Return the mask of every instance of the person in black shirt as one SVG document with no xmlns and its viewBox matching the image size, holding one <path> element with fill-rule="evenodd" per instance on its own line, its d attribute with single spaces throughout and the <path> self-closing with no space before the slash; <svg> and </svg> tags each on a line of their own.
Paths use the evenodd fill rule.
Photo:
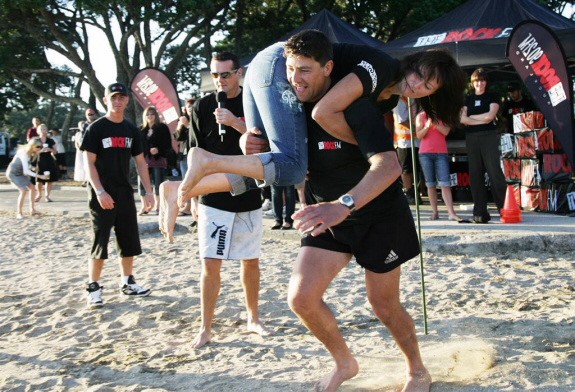
<svg viewBox="0 0 575 392">
<path fill-rule="evenodd" d="M 134 256 L 142 253 L 139 236 L 134 194 L 129 175 L 131 158 L 134 157 L 137 171 L 146 192 L 144 199 L 148 210 L 154 201 L 146 162 L 143 155 L 142 139 L 138 128 L 124 118 L 124 113 L 129 101 L 128 90 L 123 84 L 114 83 L 106 87 L 104 101 L 107 107 L 107 114 L 94 122 L 88 127 L 81 146 L 88 171 L 87 176 L 90 185 L 88 200 L 94 235 L 89 266 L 89 275 L 87 305 L 93 308 L 103 307 L 102 288 L 99 282 L 105 261 L 108 257 L 108 244 L 112 227 L 115 231 L 118 253 L 121 258 L 121 293 L 128 296 L 147 296 L 152 291 L 138 285 L 133 275 Z"/>
<path fill-rule="evenodd" d="M 482 68 L 478 68 L 471 74 L 471 82 L 474 92 L 466 97 L 461 116 L 461 123 L 465 125 L 466 143 L 469 164 L 470 186 L 474 204 L 473 211 L 473 220 L 477 223 L 488 223 L 491 219 L 487 206 L 487 189 L 485 183 L 485 172 L 489 175 L 493 198 L 498 210 L 503 208 L 506 190 L 506 182 L 501 168 L 499 147 L 500 138 L 495 121 L 499 108 L 500 99 L 499 95 L 488 91 L 487 74 Z"/>
<path fill-rule="evenodd" d="M 516 83 L 508 83 L 508 98 L 504 103 L 502 109 L 502 114 L 505 119 L 505 129 L 507 133 L 514 133 L 513 126 L 513 116 L 516 114 L 537 110 L 535 104 L 531 99 L 524 97 L 520 86 Z"/>
<path fill-rule="evenodd" d="M 199 251 L 202 262 L 201 285 L 201 306 L 202 326 L 193 343 L 193 348 L 200 348 L 211 340 L 213 319 L 221 282 L 220 275 L 222 260 L 227 259 L 241 260 L 241 279 L 244 289 L 247 314 L 247 331 L 265 336 L 271 334 L 259 320 L 258 304 L 260 281 L 259 259 L 263 229 L 260 190 L 254 189 L 235 197 L 228 192 L 212 193 L 200 196 L 198 200 L 192 200 L 192 210 L 198 222 Z M 214 153 L 228 155 L 242 154 L 239 145 L 239 138 L 246 130 L 243 115 L 241 77 L 243 72 L 237 56 L 229 52 L 220 52 L 213 56 L 210 65 L 211 73 L 217 91 L 199 99 L 193 106 L 190 129 L 199 147 Z M 226 93 L 225 107 L 219 107 L 215 97 L 222 93 Z M 220 135 L 219 130 L 222 125 L 226 134 Z"/>
<path fill-rule="evenodd" d="M 407 368 L 407 381 L 404 390 L 429 391 L 431 378 L 422 361 L 413 320 L 400 303 L 400 265 L 419 254 L 419 244 L 412 216 L 399 179 L 401 170 L 394 148 L 391 133 L 385 128 L 383 115 L 367 97 L 352 103 L 344 112 L 345 118 L 353 132 L 354 144 L 338 139 L 327 132 L 308 116 L 308 184 L 313 200 L 306 200 L 306 207 L 292 215 L 296 221 L 295 227 L 307 235 L 302 239 L 299 253 L 293 269 L 288 292 L 288 304 L 312 333 L 324 344 L 335 362 L 335 368 L 317 384 L 316 390 L 335 391 L 345 381 L 355 376 L 359 370 L 358 364 L 337 326 L 335 316 L 324 301 L 323 296 L 331 282 L 353 257 L 364 268 L 368 299 L 376 316 L 387 326 L 405 357 Z M 330 43 L 324 34 L 314 31 L 304 31 L 291 37 L 286 44 L 286 63 L 288 79 L 300 101 L 305 103 L 305 111 L 310 117 L 317 103 L 338 80 L 332 72 L 334 64 Z M 389 97 L 400 93 L 400 86 L 388 87 Z M 437 77 L 426 81 L 432 90 L 439 84 Z"/>
</svg>

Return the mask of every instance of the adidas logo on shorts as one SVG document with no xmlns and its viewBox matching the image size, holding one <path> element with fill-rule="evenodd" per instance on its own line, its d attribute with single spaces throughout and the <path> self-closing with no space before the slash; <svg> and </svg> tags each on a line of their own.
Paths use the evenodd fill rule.
<svg viewBox="0 0 575 392">
<path fill-rule="evenodd" d="M 398 259 L 399 258 L 397 254 L 392 250 L 391 250 L 389 254 L 387 256 L 384 262 L 386 264 L 388 264 Z"/>
</svg>

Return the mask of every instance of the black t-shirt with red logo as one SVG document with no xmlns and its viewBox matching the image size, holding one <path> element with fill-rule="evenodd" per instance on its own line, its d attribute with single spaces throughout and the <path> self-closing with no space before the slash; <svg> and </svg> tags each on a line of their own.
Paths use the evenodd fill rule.
<svg viewBox="0 0 575 392">
<path fill-rule="evenodd" d="M 101 182 L 104 188 L 108 193 L 113 194 L 116 189 L 121 188 L 126 188 L 133 189 L 129 179 L 130 165 L 130 161 L 133 156 L 136 156 L 143 153 L 141 136 L 137 127 L 129 121 L 125 120 L 120 123 L 116 123 L 111 121 L 105 117 L 103 117 L 90 124 L 82 141 L 81 150 L 90 152 L 97 155 L 95 165 Z"/>
</svg>

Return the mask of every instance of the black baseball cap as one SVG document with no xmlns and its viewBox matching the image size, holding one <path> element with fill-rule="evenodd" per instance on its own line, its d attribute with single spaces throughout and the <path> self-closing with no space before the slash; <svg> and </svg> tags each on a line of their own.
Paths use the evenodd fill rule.
<svg viewBox="0 0 575 392">
<path fill-rule="evenodd" d="M 105 88 L 105 96 L 111 96 L 117 94 L 128 95 L 128 91 L 125 85 L 124 85 L 120 83 L 114 83 Z"/>
<path fill-rule="evenodd" d="M 520 90 L 519 84 L 512 82 L 508 84 L 507 88 L 508 92 L 512 92 L 515 91 Z"/>
</svg>

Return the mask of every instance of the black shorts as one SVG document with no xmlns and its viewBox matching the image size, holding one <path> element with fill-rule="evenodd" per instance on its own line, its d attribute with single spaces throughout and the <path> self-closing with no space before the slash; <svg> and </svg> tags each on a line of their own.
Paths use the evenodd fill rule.
<svg viewBox="0 0 575 392">
<path fill-rule="evenodd" d="M 419 243 L 412 215 L 406 200 L 398 201 L 399 208 L 390 216 L 379 221 L 365 224 L 357 224 L 345 226 L 337 226 L 315 237 L 309 235 L 301 239 L 301 246 L 308 246 L 343 253 L 349 253 L 355 256 L 357 263 L 367 270 L 378 273 L 383 273 L 391 271 L 419 254 Z"/>
<path fill-rule="evenodd" d="M 136 209 L 133 190 L 130 188 L 117 190 L 112 196 L 116 206 L 110 210 L 106 210 L 102 209 L 94 192 L 90 189 L 89 201 L 89 205 L 94 235 L 94 239 L 91 253 L 91 257 L 95 259 L 108 259 L 108 245 L 112 228 L 114 228 L 118 253 L 119 257 L 127 257 L 136 256 L 142 253 L 139 234 Z"/>
<path fill-rule="evenodd" d="M 413 162 L 411 148 L 396 148 L 398 157 L 403 174 L 413 174 Z M 417 165 L 417 160 L 419 148 L 415 148 L 416 163 Z M 419 166 L 418 167 L 419 170 Z"/>
</svg>

